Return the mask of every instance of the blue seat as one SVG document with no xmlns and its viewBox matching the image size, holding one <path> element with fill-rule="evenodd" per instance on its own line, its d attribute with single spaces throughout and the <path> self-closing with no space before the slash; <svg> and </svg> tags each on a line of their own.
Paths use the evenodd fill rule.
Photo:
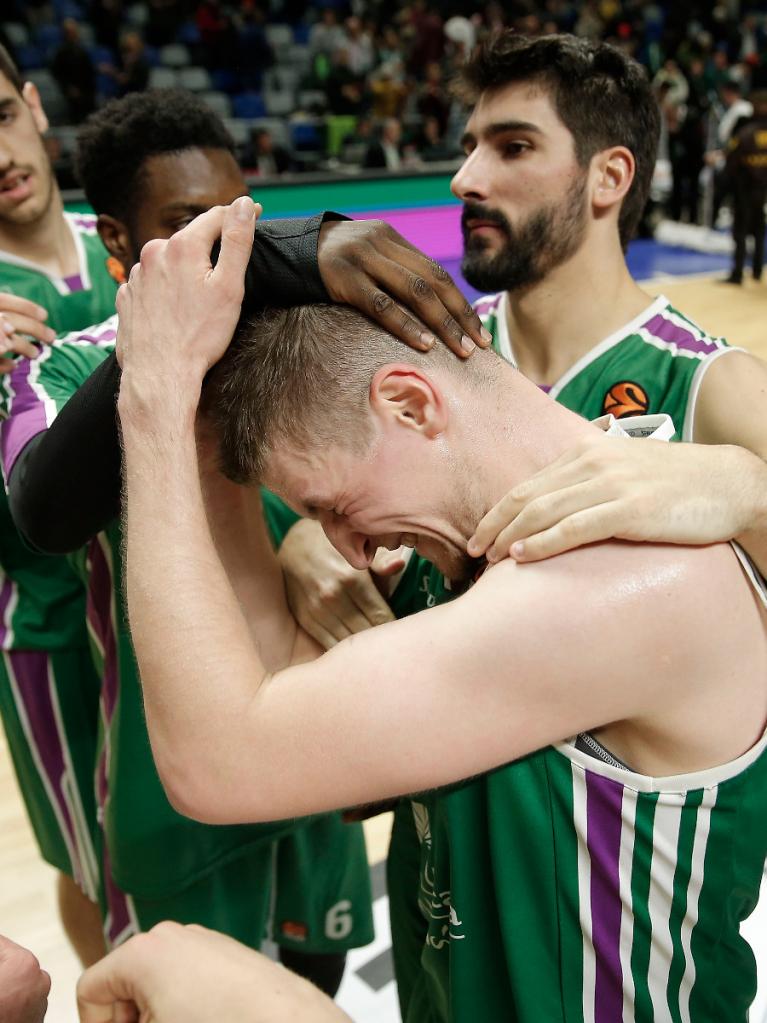
<svg viewBox="0 0 767 1023">
<path fill-rule="evenodd" d="M 45 24 L 38 27 L 34 34 L 37 46 L 45 53 L 52 53 L 60 44 L 62 40 L 62 35 L 60 27 L 54 24 Z"/>
<path fill-rule="evenodd" d="M 245 92 L 234 96 L 232 102 L 232 110 L 235 117 L 246 118 L 256 118 L 265 116 L 266 109 L 262 95 L 256 92 Z"/>
<path fill-rule="evenodd" d="M 37 46 L 30 44 L 16 47 L 15 55 L 18 66 L 21 70 L 27 70 L 44 66 L 46 62 L 43 52 Z"/>
</svg>

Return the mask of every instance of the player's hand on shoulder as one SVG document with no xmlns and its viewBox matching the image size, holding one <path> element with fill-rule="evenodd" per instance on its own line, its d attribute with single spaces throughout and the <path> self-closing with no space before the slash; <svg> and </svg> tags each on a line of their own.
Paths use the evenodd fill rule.
<svg viewBox="0 0 767 1023">
<path fill-rule="evenodd" d="M 583 545 L 613 538 L 618 539 L 700 545 L 733 539 L 748 527 L 749 504 L 739 490 L 738 475 L 740 462 L 732 447 L 689 444 L 673 444 L 647 439 L 610 438 L 599 436 L 582 440 L 541 471 L 507 493 L 481 520 L 467 548 L 472 556 L 486 555 L 490 563 L 509 556 L 519 561 L 537 561 Z"/>
<path fill-rule="evenodd" d="M 391 610 L 375 584 L 370 572 L 353 569 L 332 546 L 318 522 L 303 518 L 291 528 L 281 545 L 278 557 L 282 567 L 289 604 L 296 619 L 305 631 L 326 650 L 349 636 L 393 619 Z M 388 574 L 402 567 L 402 558 L 395 559 L 385 565 L 384 573 Z"/>
<path fill-rule="evenodd" d="M 241 1023 L 289 1023 L 299 1019 L 308 1023 L 331 1023 L 350 1020 L 332 1001 L 306 981 L 259 953 L 226 936 L 198 926 L 164 922 L 146 933 L 135 936 L 85 972 L 78 983 L 77 998 L 81 1023 L 106 1023 L 118 1019 L 144 1019 L 159 1023 L 208 1023 L 214 1020 L 236 1020 Z"/>
<path fill-rule="evenodd" d="M 318 247 L 319 268 L 325 287 L 333 300 L 356 307 L 412 348 L 424 351 L 432 347 L 436 338 L 441 340 L 460 356 L 470 355 L 476 344 L 487 348 L 492 338 L 483 327 L 478 316 L 444 268 L 421 252 L 383 221 L 327 221 L 321 228 Z"/>
<path fill-rule="evenodd" d="M 48 314 L 46 309 L 27 299 L 0 291 L 0 352 L 24 356 L 33 360 L 38 354 L 38 349 L 32 340 L 47 344 L 52 342 L 57 334 L 45 324 Z M 0 361 L 0 374 L 10 372 L 15 364 L 13 359 L 3 357 Z"/>
<path fill-rule="evenodd" d="M 240 314 L 245 271 L 248 264 L 259 207 L 245 196 L 226 207 L 212 207 L 169 239 L 149 241 L 142 250 L 140 262 L 132 268 L 128 282 L 119 289 L 117 297 L 119 320 L 117 350 L 125 377 L 138 378 L 141 385 L 132 389 L 150 400 L 153 394 L 160 405 L 167 400 L 169 379 L 198 391 L 205 372 L 224 354 L 230 342 Z M 211 262 L 211 251 L 220 237 L 222 247 L 215 267 Z"/>
<path fill-rule="evenodd" d="M 0 934 L 0 1019 L 5 1023 L 40 1023 L 44 1019 L 47 1008 L 47 999 L 51 983 L 49 974 L 43 970 L 34 954 Z"/>
</svg>

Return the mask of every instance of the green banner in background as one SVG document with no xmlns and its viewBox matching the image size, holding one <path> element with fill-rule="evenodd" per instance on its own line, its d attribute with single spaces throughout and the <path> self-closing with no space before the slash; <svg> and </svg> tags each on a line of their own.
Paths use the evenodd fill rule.
<svg viewBox="0 0 767 1023">
<path fill-rule="evenodd" d="M 424 175 L 377 177 L 373 179 L 337 178 L 302 183 L 284 182 L 257 184 L 251 188 L 251 195 L 264 206 L 264 217 L 282 217 L 311 215 L 325 208 L 347 213 L 362 211 L 435 206 L 458 202 L 451 197 L 449 187 L 451 174 Z M 91 209 L 84 201 L 73 196 L 72 201 L 66 201 L 66 210 L 86 213 Z"/>
</svg>

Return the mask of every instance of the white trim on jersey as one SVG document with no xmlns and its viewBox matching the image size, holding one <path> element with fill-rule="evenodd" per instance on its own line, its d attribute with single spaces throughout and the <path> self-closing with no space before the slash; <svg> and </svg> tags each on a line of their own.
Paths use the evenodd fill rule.
<svg viewBox="0 0 767 1023">
<path fill-rule="evenodd" d="M 732 352 L 744 352 L 745 349 L 738 347 L 726 347 L 714 352 L 702 360 L 695 372 L 691 383 L 681 438 L 683 442 L 694 442 L 694 421 L 700 389 L 705 375 L 713 363 L 722 356 Z"/>
<path fill-rule="evenodd" d="M 65 296 L 75 293 L 69 286 L 64 278 L 53 274 L 43 267 L 31 261 L 18 256 L 5 250 L 0 250 L 0 264 L 4 262 L 10 265 L 35 272 L 46 278 L 56 289 L 60 295 Z M 72 235 L 77 255 L 78 265 L 77 275 L 80 279 L 82 286 L 79 290 L 91 290 L 91 281 L 88 268 L 87 256 L 81 236 L 81 232 L 75 227 L 74 220 L 76 216 L 83 216 L 64 212 L 64 219 Z"/>
</svg>

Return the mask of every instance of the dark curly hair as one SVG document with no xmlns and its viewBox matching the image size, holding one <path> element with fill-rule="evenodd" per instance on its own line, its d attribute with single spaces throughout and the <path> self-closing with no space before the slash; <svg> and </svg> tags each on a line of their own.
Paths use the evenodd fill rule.
<svg viewBox="0 0 767 1023">
<path fill-rule="evenodd" d="M 530 38 L 506 31 L 491 37 L 482 44 L 459 73 L 455 86 L 457 93 L 468 102 L 475 103 L 481 94 L 519 82 L 539 83 L 551 97 L 558 115 L 573 137 L 576 157 L 582 167 L 586 167 L 595 154 L 611 146 L 622 145 L 632 152 L 636 163 L 635 177 L 621 208 L 619 226 L 621 242 L 624 248 L 635 232 L 648 198 L 655 165 L 660 131 L 660 114 L 646 71 L 641 65 L 611 45 L 564 34 Z"/>
<path fill-rule="evenodd" d="M 105 213 L 129 221 L 142 184 L 142 173 L 146 160 L 152 156 L 195 148 L 224 149 L 234 154 L 235 144 L 219 117 L 203 102 L 188 92 L 176 89 L 129 93 L 124 97 L 110 102 L 87 119 L 77 137 L 76 168 L 88 202 L 98 214 Z"/>
</svg>

